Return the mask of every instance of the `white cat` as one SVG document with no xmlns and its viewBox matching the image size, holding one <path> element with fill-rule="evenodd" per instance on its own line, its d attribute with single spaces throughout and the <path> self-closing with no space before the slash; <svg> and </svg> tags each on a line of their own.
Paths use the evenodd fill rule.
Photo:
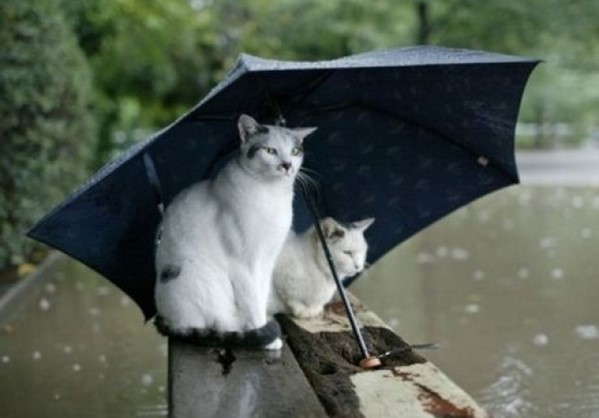
<svg viewBox="0 0 599 418">
<path fill-rule="evenodd" d="M 156 269 L 155 300 L 158 313 L 155 324 L 162 334 L 194 343 L 276 349 L 282 346 L 278 324 L 274 321 L 267 321 L 267 304 L 272 282 L 272 272 L 292 222 L 293 185 L 303 160 L 303 139 L 316 128 L 298 128 L 294 129 L 259 124 L 249 116 L 243 114 L 237 122 L 241 141 L 239 156 L 230 161 L 218 174 L 215 179 L 194 184 L 177 195 L 165 212 L 156 249 Z"/>
<path fill-rule="evenodd" d="M 330 301 L 337 289 L 314 225 L 300 236 L 290 232 L 276 265 L 273 277 L 273 287 L 269 304 L 269 314 L 280 313 L 289 313 L 293 316 L 301 318 L 315 317 L 322 314 L 324 305 Z M 368 245 L 364 237 L 364 232 L 374 221 L 373 217 L 345 226 L 340 224 L 331 218 L 325 218 L 320 223 L 340 280 L 355 275 L 364 269 Z"/>
</svg>

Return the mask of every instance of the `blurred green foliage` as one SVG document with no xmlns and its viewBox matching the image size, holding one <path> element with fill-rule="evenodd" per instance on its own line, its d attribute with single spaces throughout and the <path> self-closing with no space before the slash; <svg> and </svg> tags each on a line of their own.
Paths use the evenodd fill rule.
<svg viewBox="0 0 599 418">
<path fill-rule="evenodd" d="M 599 129 L 599 42 L 599 2 L 592 0 L 403 0 L 324 0 L 85 0 L 1 0 L 0 5 L 1 74 L 0 133 L 2 137 L 0 218 L 2 233 L 0 244 L 0 268 L 11 253 L 18 262 L 23 246 L 16 237 L 42 210 L 48 210 L 68 185 L 76 183 L 82 171 L 95 169 L 136 141 L 171 122 L 196 103 L 219 81 L 241 52 L 282 59 L 299 60 L 328 59 L 368 50 L 427 43 L 532 56 L 547 61 L 532 75 L 519 118 L 533 127 L 520 137 L 520 146 L 548 147 L 565 141 L 580 142 Z M 92 129 L 87 113 L 89 101 L 97 130 Z"/>
<path fill-rule="evenodd" d="M 582 141 L 599 125 L 596 114 L 599 106 L 598 61 L 599 46 L 594 40 L 599 38 L 599 2 L 591 0 L 490 0 L 483 2 L 476 0 L 378 0 L 374 2 L 359 0 L 181 0 L 165 2 L 138 0 L 62 0 L 67 14 L 94 71 L 95 82 L 94 109 L 99 119 L 100 135 L 95 143 L 92 167 L 96 168 L 124 148 L 170 122 L 195 103 L 219 80 L 241 52 L 282 59 L 299 60 L 328 59 L 368 50 L 427 43 L 532 56 L 546 60 L 533 76 L 523 104 L 521 119 L 541 127 L 530 141 L 522 140 L 521 145 L 548 147 L 559 141 Z M 571 135 L 557 136 L 553 128 L 558 123 L 569 124 Z"/>
<path fill-rule="evenodd" d="M 46 210 L 82 179 L 84 164 L 87 158 L 87 140 L 93 132 L 88 106 L 90 87 L 90 71 L 84 56 L 64 19 L 58 2 L 53 0 L 3 0 L 0 4 L 0 46 L 0 162 L 0 267 L 21 262 L 30 250 L 32 243 L 23 239 L 23 233 Z"/>
</svg>

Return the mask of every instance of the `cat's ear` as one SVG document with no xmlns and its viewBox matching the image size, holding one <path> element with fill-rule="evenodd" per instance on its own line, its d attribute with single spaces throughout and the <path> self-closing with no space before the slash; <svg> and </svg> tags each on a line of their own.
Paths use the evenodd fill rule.
<svg viewBox="0 0 599 418">
<path fill-rule="evenodd" d="M 354 222 L 351 224 L 352 228 L 357 229 L 363 232 L 364 231 L 370 227 L 375 220 L 375 218 L 369 218 Z"/>
<path fill-rule="evenodd" d="M 341 227 L 339 225 L 333 218 L 328 217 L 320 221 L 321 228 L 326 239 L 333 240 L 342 239 L 345 235 L 345 230 Z"/>
<path fill-rule="evenodd" d="M 242 114 L 238 120 L 238 127 L 239 133 L 242 143 L 245 143 L 252 136 L 258 133 L 264 133 L 268 132 L 268 128 L 260 124 L 254 119 L 248 115 Z"/>
<path fill-rule="evenodd" d="M 291 130 L 296 138 L 301 142 L 309 135 L 316 131 L 318 129 L 315 127 L 311 127 L 307 128 L 295 128 L 291 129 Z"/>
</svg>

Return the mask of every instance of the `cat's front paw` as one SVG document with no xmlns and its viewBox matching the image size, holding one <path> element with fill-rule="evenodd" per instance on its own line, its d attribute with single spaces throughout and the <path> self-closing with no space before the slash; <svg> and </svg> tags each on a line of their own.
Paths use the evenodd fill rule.
<svg viewBox="0 0 599 418">
<path fill-rule="evenodd" d="M 270 350 L 279 350 L 283 347 L 283 343 L 281 339 L 282 338 L 277 338 L 272 342 L 263 347 L 265 348 L 263 349 Z"/>
</svg>

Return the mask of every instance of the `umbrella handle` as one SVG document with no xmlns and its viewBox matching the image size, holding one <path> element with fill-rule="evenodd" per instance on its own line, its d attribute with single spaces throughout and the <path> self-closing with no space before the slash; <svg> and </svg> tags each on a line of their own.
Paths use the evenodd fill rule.
<svg viewBox="0 0 599 418">
<path fill-rule="evenodd" d="M 306 189 L 302 187 L 303 196 L 307 204 L 321 244 L 339 294 L 341 298 L 354 335 L 360 350 L 364 358 L 359 362 L 359 366 L 366 369 L 380 366 L 383 363 L 375 356 L 371 356 L 368 351 L 356 317 L 344 287 L 338 275 L 328 246 L 325 239 L 318 217 L 316 203 L 313 198 Z"/>
</svg>

